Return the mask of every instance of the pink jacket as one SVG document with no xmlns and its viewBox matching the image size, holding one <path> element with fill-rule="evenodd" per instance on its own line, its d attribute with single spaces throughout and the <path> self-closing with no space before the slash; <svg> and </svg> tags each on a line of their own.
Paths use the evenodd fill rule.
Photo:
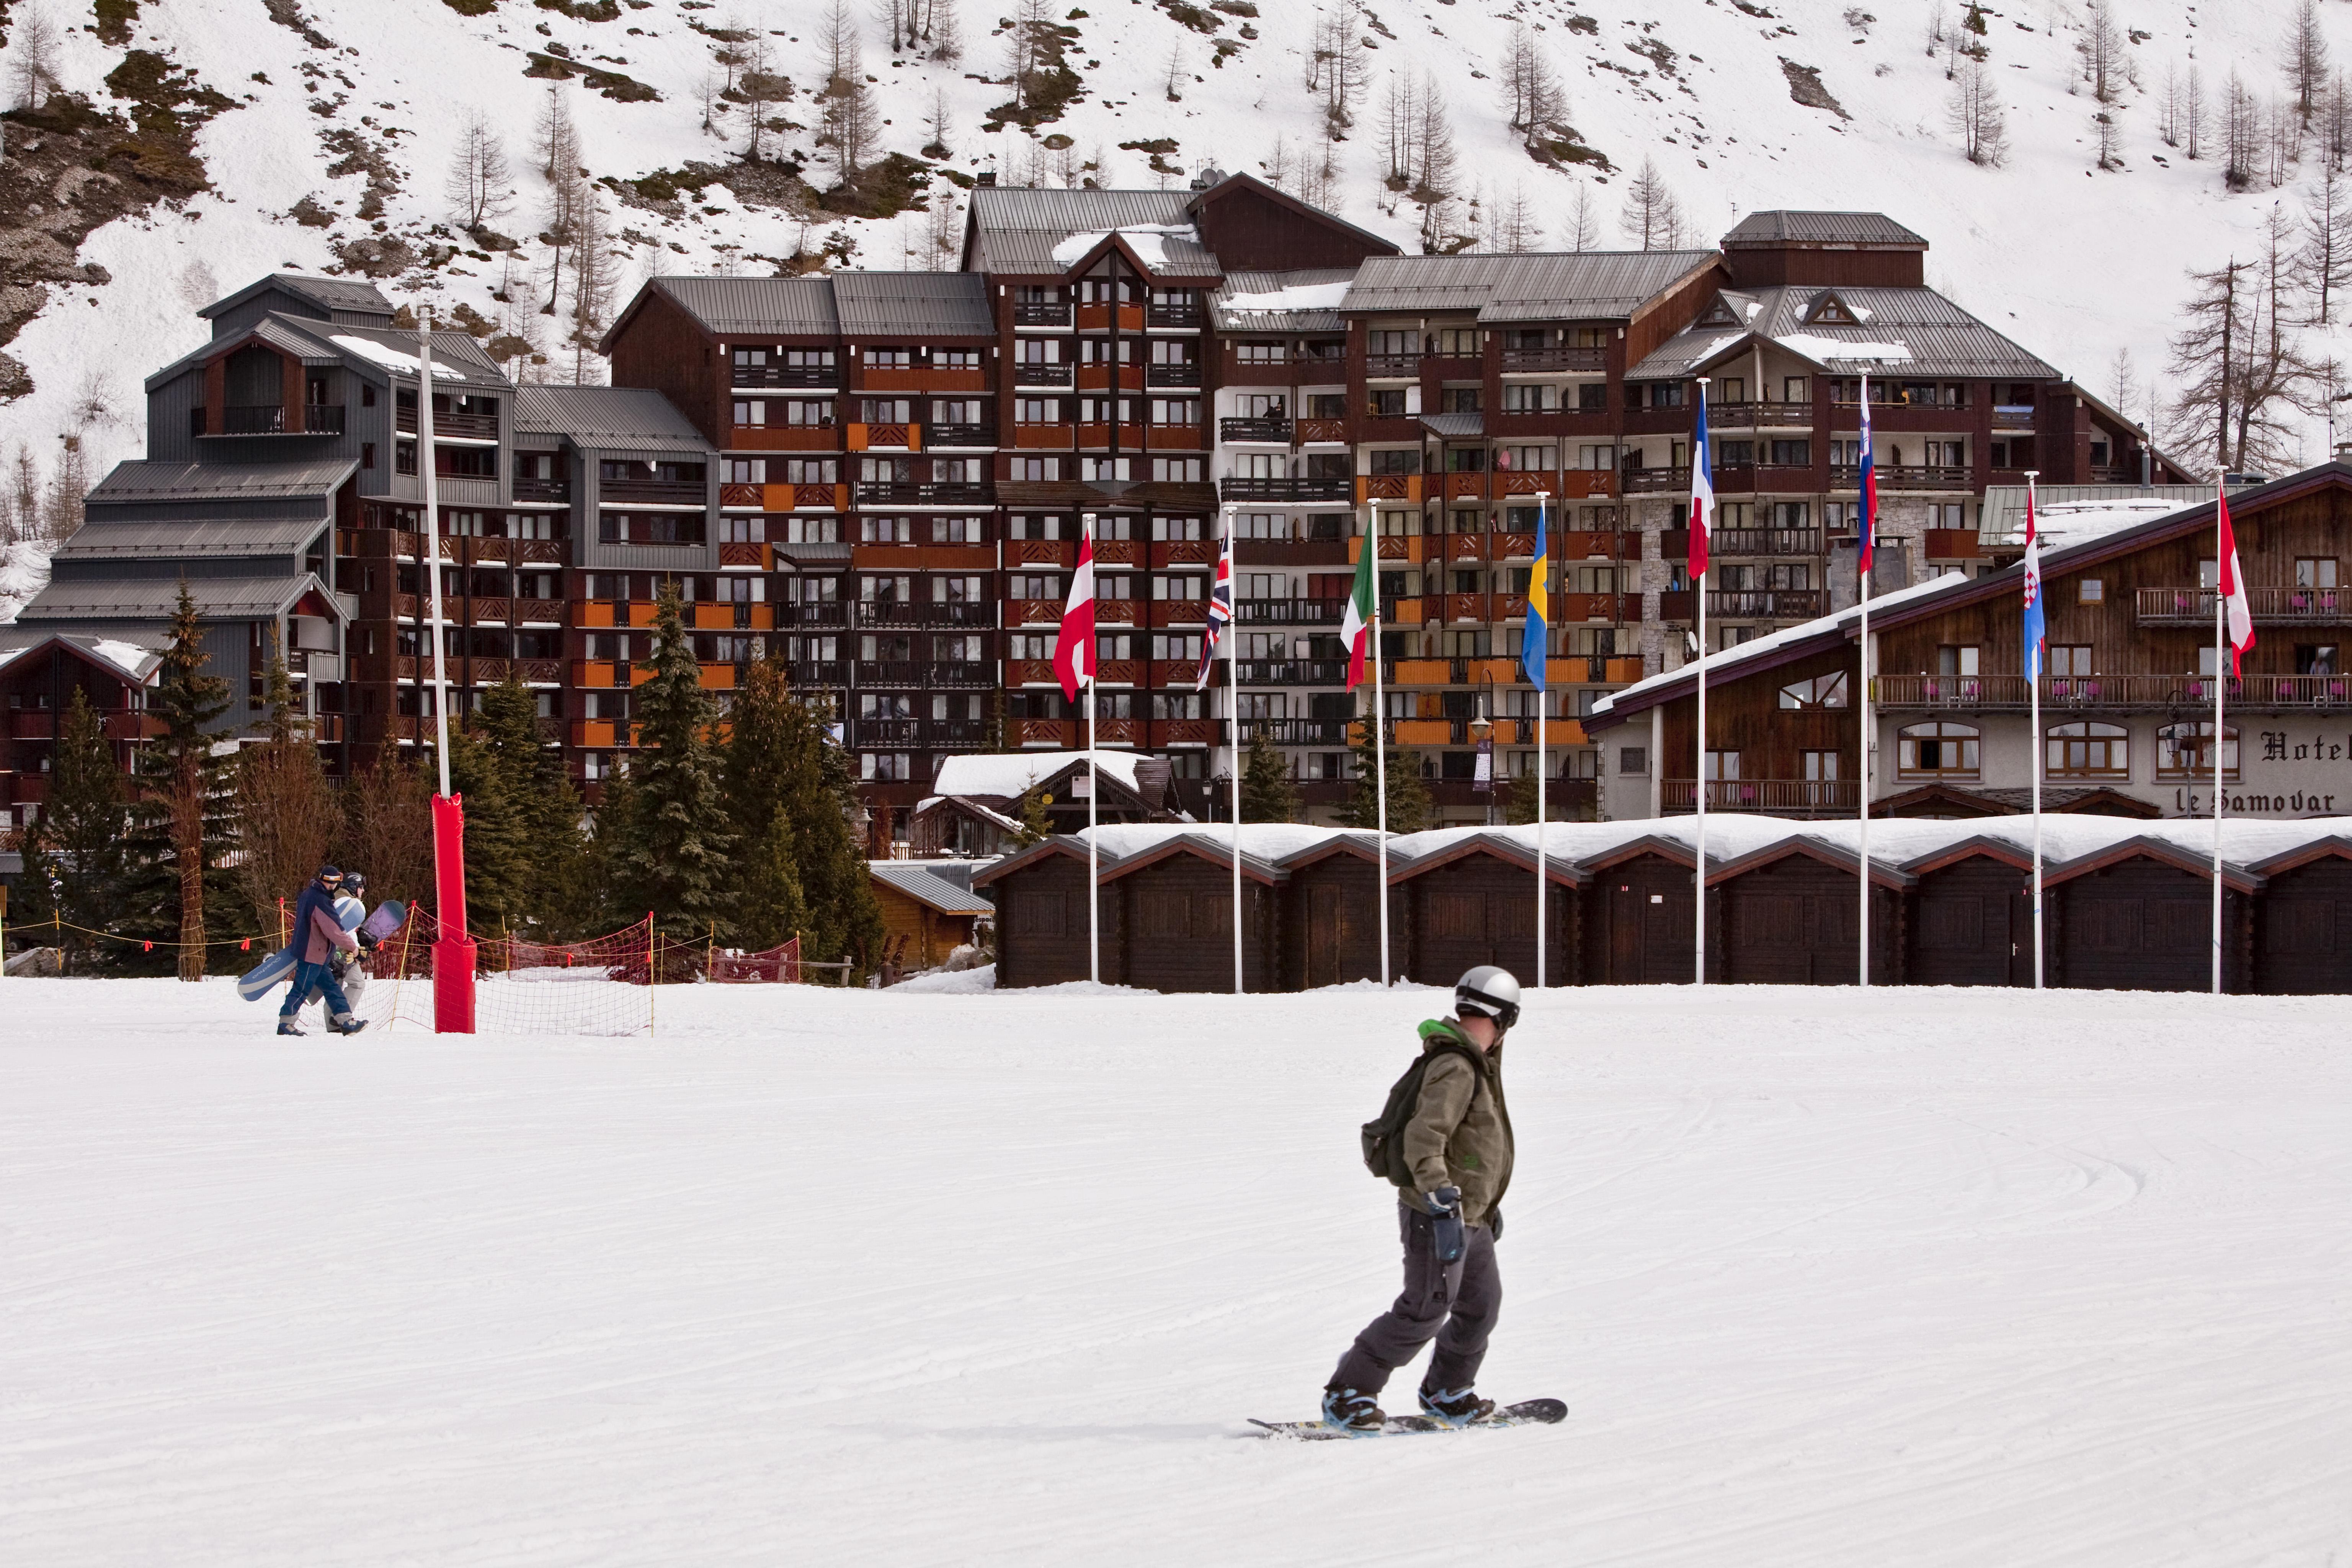
<svg viewBox="0 0 2352 1568">
<path fill-rule="evenodd" d="M 306 963 L 320 963 L 326 960 L 331 951 L 337 949 L 346 952 L 357 952 L 358 944 L 352 933 L 344 930 L 330 908 L 313 909 L 310 928 L 301 960 Z"/>
</svg>

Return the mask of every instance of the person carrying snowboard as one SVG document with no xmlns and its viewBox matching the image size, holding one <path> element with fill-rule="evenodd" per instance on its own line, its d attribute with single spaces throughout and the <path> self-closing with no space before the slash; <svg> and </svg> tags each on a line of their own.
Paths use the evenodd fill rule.
<svg viewBox="0 0 2352 1568">
<path fill-rule="evenodd" d="M 1457 1427 L 1488 1417 L 1496 1408 L 1473 1387 L 1499 1309 L 1501 1287 L 1494 1248 L 1502 1226 L 1498 1205 L 1509 1183 L 1514 1155 L 1513 1136 L 1499 1075 L 1501 1040 L 1518 1017 L 1521 990 L 1514 976 L 1499 967 L 1477 966 L 1455 985 L 1455 1017 L 1423 1022 L 1417 1096 L 1366 1129 L 1368 1160 L 1384 1155 L 1391 1179 L 1398 1182 L 1404 1288 L 1391 1308 L 1366 1326 L 1342 1357 L 1324 1392 L 1324 1423 L 1352 1433 L 1377 1433 L 1386 1419 L 1376 1401 L 1395 1367 L 1410 1362 L 1433 1337 L 1438 1344 L 1419 1390 L 1420 1407 L 1434 1419 Z M 1400 1116 L 1402 1125 L 1376 1154 L 1374 1132 Z"/>
<path fill-rule="evenodd" d="M 282 1036 L 303 1035 L 298 1024 L 299 1011 L 315 986 L 323 992 L 330 1028 L 345 1036 L 359 1033 L 365 1025 L 355 1018 L 328 959 L 337 951 L 356 952 L 359 943 L 351 932 L 344 930 L 333 908 L 342 878 L 337 867 L 322 867 L 300 895 L 293 915 L 291 937 L 297 962 L 278 1018 L 278 1033 Z"/>
<path fill-rule="evenodd" d="M 352 950 L 334 950 L 326 958 L 333 977 L 354 1012 L 370 976 L 362 965 L 366 955 L 379 944 L 364 924 L 349 931 L 356 944 Z M 335 903 L 339 924 L 345 918 L 341 908 L 344 900 L 352 900 L 364 908 L 367 884 L 363 874 L 355 870 L 343 873 Z M 310 990 L 302 1005 L 305 1008 L 317 1002 L 332 1016 L 324 1000 L 324 982 Z"/>
</svg>

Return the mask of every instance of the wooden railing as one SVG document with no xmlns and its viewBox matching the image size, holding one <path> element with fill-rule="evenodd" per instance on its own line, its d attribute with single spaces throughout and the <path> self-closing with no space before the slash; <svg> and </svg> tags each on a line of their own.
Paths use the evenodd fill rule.
<svg viewBox="0 0 2352 1568">
<path fill-rule="evenodd" d="M 2352 619 L 2352 596 L 2336 588 L 2249 587 L 2246 592 L 2256 625 L 2336 625 Z M 2136 593 L 2136 618 L 2143 624 L 2191 625 L 2209 629 L 2215 623 L 2217 594 L 2212 588 L 2139 588 Z"/>
<path fill-rule="evenodd" d="M 1266 417 L 1223 417 L 1219 420 L 1219 439 L 1228 443 L 1268 443 L 1287 445 L 1292 441 L 1294 426 L 1287 417 L 1270 416 Z"/>
<path fill-rule="evenodd" d="M 1858 807 L 1857 780 L 1706 780 L 1707 810 L 1755 811 L 1783 815 L 1854 813 Z M 1661 781 L 1662 805 L 1668 813 L 1695 811 L 1698 781 L 1669 778 Z"/>
<path fill-rule="evenodd" d="M 2044 677 L 2040 702 L 2045 715 L 2065 711 L 2135 710 L 2210 710 L 2214 700 L 2214 680 L 2195 675 L 2105 675 L 2084 677 Z M 1881 675 L 1873 679 L 1874 700 L 1880 708 L 2021 711 L 2031 707 L 2029 685 L 2022 675 L 1948 676 Z M 2352 706 L 2352 677 L 2338 675 L 2249 675 L 2228 682 L 2227 708 L 2338 710 Z"/>
<path fill-rule="evenodd" d="M 1826 613 L 1829 599 L 1825 589 L 1709 590 L 1706 597 L 1709 616 L 1739 618 L 1811 619 Z"/>
<path fill-rule="evenodd" d="M 1597 372 L 1606 368 L 1606 349 L 1553 346 L 1538 349 L 1507 349 L 1502 351 L 1501 368 L 1504 373 L 1525 372 Z"/>
<path fill-rule="evenodd" d="M 1709 405 L 1709 419 L 1712 428 L 1719 430 L 1741 430 L 1763 427 L 1810 427 L 1813 421 L 1813 408 L 1810 403 L 1768 401 L 1764 402 L 1715 403 Z"/>
</svg>

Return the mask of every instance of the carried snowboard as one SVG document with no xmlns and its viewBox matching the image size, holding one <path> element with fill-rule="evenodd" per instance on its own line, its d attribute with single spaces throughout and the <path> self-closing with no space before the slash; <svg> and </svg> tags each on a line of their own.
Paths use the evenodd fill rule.
<svg viewBox="0 0 2352 1568">
<path fill-rule="evenodd" d="M 1379 1433 L 1355 1432 L 1328 1425 L 1320 1420 L 1272 1422 L 1251 1418 L 1251 1424 L 1261 1430 L 1247 1436 L 1299 1440 L 1328 1440 L 1472 1430 L 1536 1424 L 1557 1424 L 1564 1419 L 1569 1406 L 1559 1399 L 1538 1398 L 1497 1408 L 1491 1416 L 1460 1428 L 1423 1415 L 1389 1415 Z"/>
<path fill-rule="evenodd" d="M 335 901 L 335 914 L 346 931 L 363 927 L 371 936 L 380 941 L 396 931 L 406 917 L 405 906 L 397 900 L 385 900 L 372 916 L 367 914 L 363 904 L 357 899 L 343 896 Z M 258 1001 L 293 975 L 300 941 L 273 953 L 239 978 L 237 984 L 239 994 L 247 1001 Z"/>
</svg>

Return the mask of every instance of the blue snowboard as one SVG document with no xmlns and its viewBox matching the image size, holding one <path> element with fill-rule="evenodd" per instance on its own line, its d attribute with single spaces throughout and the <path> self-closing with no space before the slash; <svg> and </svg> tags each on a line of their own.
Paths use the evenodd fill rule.
<svg viewBox="0 0 2352 1568">
<path fill-rule="evenodd" d="M 291 977 L 298 962 L 298 951 L 301 943 L 299 939 L 293 944 L 272 954 L 238 979 L 238 993 L 247 1001 L 258 1001 Z M 384 917 L 387 910 L 394 912 L 382 935 L 396 930 L 404 917 L 404 908 L 394 900 L 379 907 L 374 917 L 368 917 L 363 903 L 349 896 L 337 899 L 333 909 L 343 929 L 349 931 L 360 927 L 364 916 L 373 934 L 375 922 Z"/>
</svg>

